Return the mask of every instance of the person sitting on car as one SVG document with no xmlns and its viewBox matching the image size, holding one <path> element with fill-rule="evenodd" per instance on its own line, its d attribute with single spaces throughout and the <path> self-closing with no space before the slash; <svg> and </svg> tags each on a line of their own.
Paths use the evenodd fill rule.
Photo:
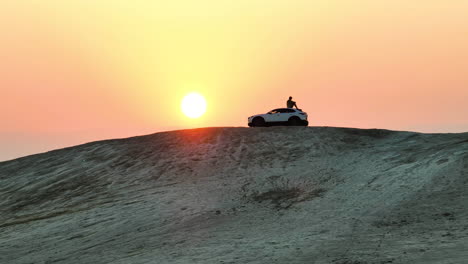
<svg viewBox="0 0 468 264">
<path fill-rule="evenodd" d="M 291 108 L 296 107 L 296 109 L 300 109 L 297 107 L 297 105 L 295 101 L 292 101 L 292 97 L 290 96 L 288 101 L 287 102 L 287 108 Z"/>
</svg>

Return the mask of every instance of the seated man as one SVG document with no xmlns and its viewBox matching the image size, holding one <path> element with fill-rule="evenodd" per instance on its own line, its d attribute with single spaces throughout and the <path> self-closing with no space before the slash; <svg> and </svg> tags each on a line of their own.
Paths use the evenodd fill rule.
<svg viewBox="0 0 468 264">
<path fill-rule="evenodd" d="M 291 108 L 296 107 L 296 109 L 300 109 L 297 107 L 297 105 L 295 101 L 292 101 L 292 97 L 290 96 L 288 101 L 287 102 L 287 108 Z"/>
</svg>

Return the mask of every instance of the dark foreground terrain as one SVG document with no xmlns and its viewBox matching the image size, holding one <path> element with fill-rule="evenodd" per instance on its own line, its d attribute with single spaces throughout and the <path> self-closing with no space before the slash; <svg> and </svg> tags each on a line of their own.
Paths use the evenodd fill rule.
<svg viewBox="0 0 468 264">
<path fill-rule="evenodd" d="M 331 263 L 344 264 L 379 263 L 468 263 L 468 134 L 425 134 L 379 130 L 315 127 L 274 127 L 270 128 L 209 128 L 167 132 L 133 138 L 95 142 L 0 163 L 0 263 L 252 263 Z"/>
</svg>

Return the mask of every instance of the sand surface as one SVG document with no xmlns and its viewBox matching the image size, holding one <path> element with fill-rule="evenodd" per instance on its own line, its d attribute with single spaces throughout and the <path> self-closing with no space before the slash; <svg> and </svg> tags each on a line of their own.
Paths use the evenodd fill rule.
<svg viewBox="0 0 468 264">
<path fill-rule="evenodd" d="M 468 263 L 468 133 L 452 134 L 426 134 L 381 130 L 317 127 L 272 127 L 268 128 L 208 128 L 167 132 L 125 139 L 100 141 L 0 163 L 0 263 L 240 263 L 330 263 L 347 264 L 372 263 Z"/>
</svg>

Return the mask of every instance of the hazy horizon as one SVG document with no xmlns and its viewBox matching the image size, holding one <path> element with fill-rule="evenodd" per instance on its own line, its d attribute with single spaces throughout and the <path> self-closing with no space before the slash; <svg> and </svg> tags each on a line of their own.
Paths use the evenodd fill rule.
<svg viewBox="0 0 468 264">
<path fill-rule="evenodd" d="M 123 133 L 119 135 L 110 133 L 108 137 L 104 134 L 96 136 L 76 134 L 74 134 L 72 138 L 69 134 L 43 135 L 36 135 L 32 136 L 17 134 L 10 135 L 2 138 L 8 138 L 14 142 L 20 142 L 22 146 L 27 146 L 27 148 L 18 148 L 13 144 L 9 145 L 2 141 L 2 145 L 11 147 L 10 149 L 6 148 L 6 151 L 0 153 L 0 162 L 11 160 L 22 157 L 46 152 L 58 149 L 74 146 L 91 142 L 110 139 L 123 138 L 146 135 L 155 133 L 173 131 L 183 129 L 189 129 L 187 128 L 168 128 L 168 130 L 156 131 L 135 131 L 135 133 L 129 132 Z M 408 130 L 398 130 L 401 131 L 408 131 L 424 133 L 463 133 L 468 131 L 436 131 L 428 132 Z M 370 128 L 360 128 L 363 129 L 372 129 Z M 74 141 L 70 140 L 71 137 Z"/>
</svg>

